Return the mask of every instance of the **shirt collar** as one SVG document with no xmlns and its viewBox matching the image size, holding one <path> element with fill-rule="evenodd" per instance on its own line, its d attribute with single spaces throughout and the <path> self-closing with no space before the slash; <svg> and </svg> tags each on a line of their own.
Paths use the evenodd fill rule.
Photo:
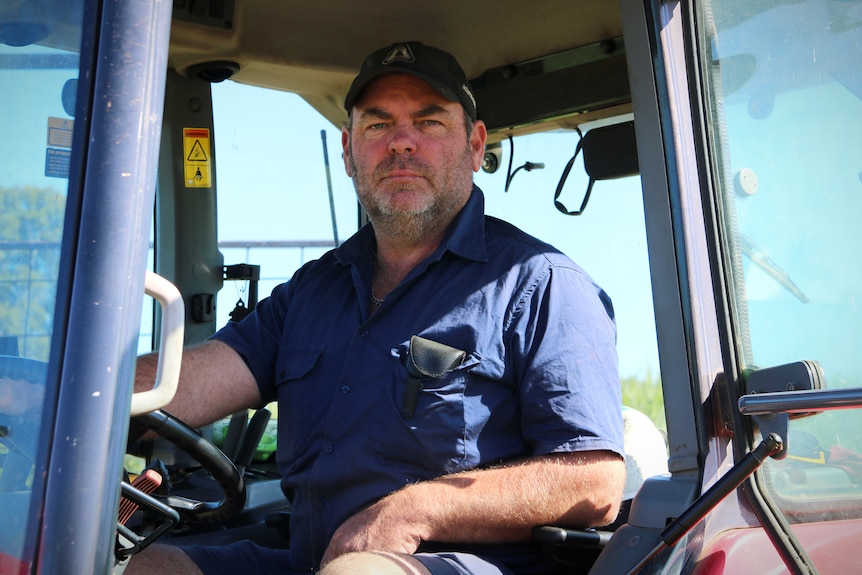
<svg viewBox="0 0 862 575">
<path fill-rule="evenodd" d="M 428 259 L 428 263 L 441 259 L 443 254 L 447 251 L 464 258 L 482 262 L 488 261 L 485 242 L 484 199 L 483 192 L 474 184 L 470 198 L 454 220 L 437 250 Z M 368 254 L 373 253 L 375 241 L 374 231 L 371 225 L 366 225 L 335 250 L 335 259 L 343 264 L 355 264 L 359 265 L 368 260 Z"/>
</svg>

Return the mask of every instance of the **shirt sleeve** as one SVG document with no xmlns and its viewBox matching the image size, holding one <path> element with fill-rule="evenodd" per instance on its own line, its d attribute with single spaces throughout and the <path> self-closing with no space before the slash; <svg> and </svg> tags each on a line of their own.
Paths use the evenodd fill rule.
<svg viewBox="0 0 862 575">
<path fill-rule="evenodd" d="M 263 402 L 267 403 L 276 399 L 276 362 L 284 328 L 284 320 L 291 296 L 291 282 L 287 282 L 276 287 L 268 298 L 263 299 L 249 315 L 240 322 L 230 322 L 211 337 L 230 346 L 243 358 L 254 376 L 259 388 Z"/>
<path fill-rule="evenodd" d="M 552 265 L 525 295 L 521 309 L 512 326 L 512 348 L 515 358 L 514 370 L 518 377 L 521 408 L 521 431 L 536 454 L 590 450 L 609 450 L 624 455 L 621 396 L 616 347 L 616 330 L 611 299 L 584 272 L 573 265 Z"/>
</svg>

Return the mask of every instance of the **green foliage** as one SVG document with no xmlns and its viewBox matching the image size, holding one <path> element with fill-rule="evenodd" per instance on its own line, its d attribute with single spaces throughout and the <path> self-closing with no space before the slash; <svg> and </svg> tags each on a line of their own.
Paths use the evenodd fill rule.
<svg viewBox="0 0 862 575">
<path fill-rule="evenodd" d="M 643 377 L 632 376 L 621 379 L 623 405 L 637 409 L 647 415 L 659 429 L 667 431 L 666 425 L 662 390 L 660 378 L 648 371 Z"/>
<path fill-rule="evenodd" d="M 0 336 L 17 338 L 20 354 L 46 360 L 52 324 L 65 204 L 65 196 L 54 189 L 25 186 L 13 188 L 0 188 Z"/>
<path fill-rule="evenodd" d="M 858 409 L 826 411 L 809 416 L 791 420 L 790 425 L 791 439 L 793 434 L 797 432 L 809 433 L 817 438 L 820 444 L 827 452 L 834 446 L 841 446 L 858 453 L 862 453 L 862 428 L 859 424 L 860 418 Z M 665 417 L 661 382 L 659 378 L 648 371 L 644 376 L 625 377 L 621 381 L 623 404 L 645 413 L 660 429 L 667 431 Z M 834 377 L 834 388 L 857 387 L 861 384 L 852 378 Z"/>
</svg>

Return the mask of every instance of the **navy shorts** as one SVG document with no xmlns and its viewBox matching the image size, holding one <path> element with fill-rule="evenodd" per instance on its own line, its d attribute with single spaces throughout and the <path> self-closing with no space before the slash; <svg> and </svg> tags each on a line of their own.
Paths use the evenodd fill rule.
<svg viewBox="0 0 862 575">
<path fill-rule="evenodd" d="M 191 546 L 182 548 L 197 565 L 205 575 L 234 575 L 238 573 L 255 573 L 255 575 L 293 575 L 289 550 L 265 548 L 250 541 L 239 541 L 226 546 Z M 474 555 L 463 553 L 420 553 L 413 556 L 421 562 L 435 575 L 514 575 L 510 570 Z"/>
<path fill-rule="evenodd" d="M 495 564 L 475 555 L 457 552 L 445 553 L 420 553 L 413 555 L 435 575 L 515 575 L 509 569 Z"/>
</svg>

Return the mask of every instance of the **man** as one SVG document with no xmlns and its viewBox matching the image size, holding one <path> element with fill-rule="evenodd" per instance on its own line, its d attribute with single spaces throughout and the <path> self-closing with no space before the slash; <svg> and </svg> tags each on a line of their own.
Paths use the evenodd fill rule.
<svg viewBox="0 0 862 575">
<path fill-rule="evenodd" d="M 552 572 L 554 566 L 529 539 L 534 526 L 542 524 L 585 526 L 606 524 L 615 518 L 623 486 L 622 433 L 612 306 L 606 295 L 574 263 L 554 249 L 500 221 L 483 215 L 483 195 L 471 182 L 483 159 L 486 130 L 463 71 L 451 55 L 415 41 L 392 45 L 367 57 L 345 100 L 349 118 L 342 137 L 345 167 L 372 222 L 335 250 L 304 266 L 243 321 L 226 327 L 205 344 L 185 353 L 179 393 L 167 410 L 194 426 L 277 398 L 279 405 L 278 459 L 283 475 L 282 487 L 292 502 L 290 551 L 264 550 L 247 543 L 216 549 L 159 547 L 132 560 L 130 571 L 285 573 L 360 574 L 496 574 Z M 142 357 L 138 371 L 141 388 L 152 382 L 154 360 Z M 418 364 L 439 351 L 450 363 L 436 370 Z"/>
</svg>

